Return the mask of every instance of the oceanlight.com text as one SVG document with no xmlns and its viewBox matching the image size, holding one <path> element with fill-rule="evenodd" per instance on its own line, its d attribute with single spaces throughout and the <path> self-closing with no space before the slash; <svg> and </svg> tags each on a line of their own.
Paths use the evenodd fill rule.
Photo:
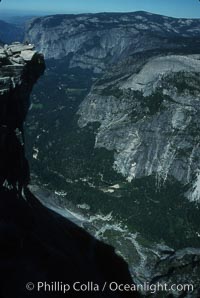
<svg viewBox="0 0 200 298">
<path fill-rule="evenodd" d="M 191 284 L 171 284 L 171 285 L 164 283 L 160 283 L 152 284 L 148 283 L 140 284 L 134 285 L 136 284 L 120 284 L 114 281 L 112 282 L 105 282 L 101 285 L 97 283 L 90 281 L 86 283 L 82 283 L 78 281 L 71 284 L 56 281 L 54 282 L 44 282 L 40 281 L 36 283 L 30 282 L 26 283 L 26 288 L 28 291 L 47 292 L 60 292 L 65 294 L 71 291 L 80 292 L 102 292 L 106 291 L 117 292 L 117 291 L 124 292 L 142 292 L 154 294 L 157 292 L 178 292 L 182 293 L 183 292 L 192 293 L 194 290 L 194 286 Z"/>
</svg>

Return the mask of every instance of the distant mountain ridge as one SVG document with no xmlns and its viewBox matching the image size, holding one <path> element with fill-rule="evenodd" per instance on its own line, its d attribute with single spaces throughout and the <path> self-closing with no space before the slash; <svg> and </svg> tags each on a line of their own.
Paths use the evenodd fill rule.
<svg viewBox="0 0 200 298">
<path fill-rule="evenodd" d="M 69 15 L 61 15 L 47 16 L 34 19 L 27 24 L 26 33 L 26 39 L 37 45 L 38 50 L 42 51 L 47 59 L 52 58 L 58 59 L 71 55 L 70 64 L 71 67 L 79 66 L 83 68 L 91 68 L 100 73 L 109 64 L 115 63 L 131 54 L 147 50 L 160 49 L 184 48 L 187 41 L 194 37 L 200 36 L 200 20 L 196 19 L 179 19 L 157 15 L 145 12 L 135 12 L 133 13 L 105 13 L 91 14 Z"/>
<path fill-rule="evenodd" d="M 4 42 L 5 43 L 9 44 L 16 41 L 21 42 L 23 41 L 24 37 L 24 30 L 23 26 L 19 25 L 11 24 L 4 21 L 0 20 L 0 40 Z"/>
</svg>

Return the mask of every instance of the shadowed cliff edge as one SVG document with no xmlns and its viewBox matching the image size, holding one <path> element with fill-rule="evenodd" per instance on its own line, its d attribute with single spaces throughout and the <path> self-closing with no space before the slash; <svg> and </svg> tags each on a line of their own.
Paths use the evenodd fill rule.
<svg viewBox="0 0 200 298">
<path fill-rule="evenodd" d="M 0 153 L 0 264 L 2 273 L 0 292 L 0 298 L 47 297 L 59 297 L 65 294 L 60 290 L 50 292 L 43 289 L 37 292 L 37 282 L 58 283 L 69 284 L 72 288 L 75 281 L 86 284 L 93 282 L 99 286 L 99 290 L 95 291 L 93 286 L 93 291 L 77 292 L 72 289 L 66 294 L 70 297 L 138 297 L 137 292 L 116 291 L 112 292 L 106 287 L 104 292 L 102 289 L 105 283 L 115 282 L 119 284 L 132 284 L 127 264 L 115 253 L 113 248 L 99 241 L 71 222 L 43 206 L 31 192 L 28 187 L 29 179 L 29 167 L 24 152 L 24 144 L 23 125 L 29 106 L 29 96 L 34 84 L 44 71 L 45 65 L 43 56 L 35 51 L 33 45 L 23 45 L 19 43 L 15 43 L 9 46 L 0 47 Z M 28 282 L 33 282 L 36 288 L 31 291 L 25 288 Z"/>
</svg>

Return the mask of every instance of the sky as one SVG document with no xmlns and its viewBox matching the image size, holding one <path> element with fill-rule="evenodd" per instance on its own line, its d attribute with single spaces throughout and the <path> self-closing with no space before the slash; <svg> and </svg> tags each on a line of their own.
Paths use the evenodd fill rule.
<svg viewBox="0 0 200 298">
<path fill-rule="evenodd" d="M 123 12 L 136 11 L 141 10 L 164 15 L 177 17 L 200 18 L 200 0 L 70 0 L 2 0 L 0 3 L 0 13 L 8 11 L 16 15 L 16 13 L 20 14 L 35 13 L 47 14 L 48 13 L 73 13 L 96 12 Z"/>
</svg>

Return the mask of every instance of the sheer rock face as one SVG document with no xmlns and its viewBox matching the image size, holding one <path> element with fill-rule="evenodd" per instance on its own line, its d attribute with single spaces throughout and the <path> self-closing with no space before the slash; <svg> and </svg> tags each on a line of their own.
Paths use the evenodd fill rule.
<svg viewBox="0 0 200 298">
<path fill-rule="evenodd" d="M 52 292 L 44 289 L 38 290 L 38 282 L 47 283 L 51 285 L 57 281 L 61 284 L 70 284 L 70 297 L 138 297 L 137 293 L 132 292 L 124 293 L 119 291 L 111 292 L 108 287 L 102 292 L 103 284 L 114 281 L 120 284 L 132 283 L 127 264 L 118 256 L 114 252 L 113 248 L 98 241 L 74 224 L 43 206 L 30 191 L 27 185 L 29 181 L 29 170 L 24 151 L 23 123 L 25 119 L 29 104 L 29 95 L 34 84 L 45 69 L 43 56 L 34 51 L 33 46 L 16 43 L 0 49 L 0 154 L 0 265 L 2 272 L 0 297 L 7 298 L 14 297 L 19 298 L 30 297 L 62 297 L 67 294 L 53 288 Z M 98 291 L 78 292 L 72 289 L 75 282 L 87 284 L 92 282 L 100 287 Z M 34 282 L 35 289 L 31 291 L 27 290 L 26 283 Z"/>
<path fill-rule="evenodd" d="M 200 68 L 199 55 L 163 55 L 146 58 L 146 62 L 138 67 L 140 59 L 132 61 L 132 69 L 126 67 L 125 63 L 120 66 L 122 70 L 116 69 L 110 72 L 107 78 L 100 80 L 93 88 L 81 105 L 78 112 L 80 116 L 79 123 L 80 127 L 84 127 L 90 122 L 100 122 L 101 126 L 96 137 L 96 147 L 115 151 L 115 157 L 114 168 L 130 181 L 134 179 L 153 175 L 157 177 L 158 186 L 165 182 L 169 177 L 173 177 L 184 185 L 192 183 L 192 186 L 187 195 L 190 200 L 200 200 L 199 181 L 200 156 L 199 145 L 199 117 L 200 113 L 199 106 L 200 97 L 199 80 L 199 74 Z M 114 78 L 118 72 L 118 79 Z"/>
<path fill-rule="evenodd" d="M 21 187 L 28 182 L 29 176 L 28 165 L 25 158 L 24 153 L 23 123 L 29 106 L 29 96 L 33 86 L 37 79 L 44 72 L 44 61 L 43 56 L 37 53 L 32 45 L 23 45 L 19 43 L 14 43 L 14 44 L 0 48 L 0 95 L 1 99 L 0 120 L 1 140 L 0 149 L 1 160 L 0 169 L 0 183 L 9 188 Z"/>
<path fill-rule="evenodd" d="M 133 13 L 105 13 L 93 14 L 71 15 L 60 15 L 43 17 L 32 20 L 27 27 L 25 39 L 37 44 L 37 49 L 43 52 L 46 58 L 62 58 L 71 55 L 70 66 L 73 67 L 79 66 L 83 68 L 91 68 L 98 72 L 104 70 L 108 64 L 116 63 L 128 55 L 146 50 L 161 49 L 184 48 L 187 43 L 184 38 L 191 39 L 200 35 L 199 24 L 200 20 L 184 19 L 178 19 L 151 14 L 143 12 L 137 12 Z"/>
</svg>

